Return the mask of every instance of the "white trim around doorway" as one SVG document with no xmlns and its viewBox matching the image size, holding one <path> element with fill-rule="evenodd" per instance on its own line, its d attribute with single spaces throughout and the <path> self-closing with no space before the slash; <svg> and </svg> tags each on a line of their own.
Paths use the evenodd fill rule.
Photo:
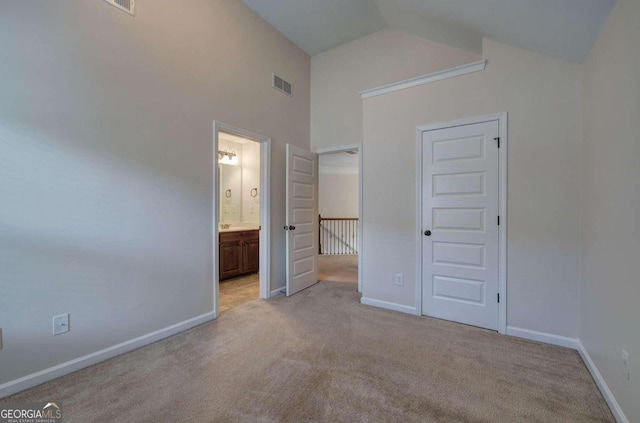
<svg viewBox="0 0 640 423">
<path fill-rule="evenodd" d="M 215 317 L 219 316 L 219 249 L 218 245 L 219 231 L 219 214 L 218 151 L 218 133 L 222 131 L 260 143 L 260 152 L 261 156 L 260 171 L 260 222 L 259 267 L 260 299 L 267 299 L 271 297 L 270 268 L 270 204 L 269 204 L 271 180 L 270 174 L 271 168 L 270 152 L 271 148 L 271 138 L 218 121 L 213 121 L 213 153 L 212 157 L 213 163 L 213 219 L 212 223 L 213 263 L 213 301 Z"/>
<path fill-rule="evenodd" d="M 488 115 L 421 126 L 416 128 L 416 224 L 416 309 L 416 315 L 423 315 L 422 293 L 422 177 L 423 166 L 422 159 L 422 132 L 432 130 L 443 129 L 492 121 L 499 121 L 500 146 L 499 153 L 499 204 L 500 215 L 499 238 L 499 293 L 500 297 L 499 312 L 498 333 L 507 334 L 507 226 L 507 156 L 508 143 L 507 120 L 507 112 Z"/>
<path fill-rule="evenodd" d="M 332 147 L 321 148 L 314 151 L 318 155 L 357 150 L 358 152 L 358 232 L 358 292 L 362 293 L 363 285 L 362 259 L 363 235 L 364 231 L 363 224 L 363 180 L 362 176 L 363 160 L 363 152 L 362 143 L 354 144 Z"/>
</svg>

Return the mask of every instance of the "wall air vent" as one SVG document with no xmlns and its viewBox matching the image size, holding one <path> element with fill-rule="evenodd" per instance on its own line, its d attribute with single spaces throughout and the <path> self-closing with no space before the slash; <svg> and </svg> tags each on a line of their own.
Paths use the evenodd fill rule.
<svg viewBox="0 0 640 423">
<path fill-rule="evenodd" d="M 135 16 L 135 0 L 104 0 L 104 1 L 133 16 Z"/>
<path fill-rule="evenodd" d="M 274 74 L 273 75 L 273 88 L 274 88 L 283 93 L 289 96 L 292 96 L 292 84 L 288 82 L 280 77 Z"/>
</svg>

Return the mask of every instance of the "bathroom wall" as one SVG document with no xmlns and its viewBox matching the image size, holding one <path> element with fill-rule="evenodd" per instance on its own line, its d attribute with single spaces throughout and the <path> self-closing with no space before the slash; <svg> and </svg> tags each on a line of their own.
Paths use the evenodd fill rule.
<svg viewBox="0 0 640 423">
<path fill-rule="evenodd" d="M 220 181 L 220 209 L 219 213 L 221 223 L 238 222 L 242 220 L 242 193 L 243 163 L 242 144 L 222 139 L 219 139 L 219 151 L 235 152 L 238 159 L 238 165 L 223 164 L 219 163 Z"/>
<path fill-rule="evenodd" d="M 242 189 L 241 194 L 242 206 L 241 221 L 253 224 L 259 224 L 260 220 L 260 173 L 261 169 L 260 164 L 260 144 L 256 142 L 249 142 L 242 145 Z M 254 198 L 251 193 L 253 188 L 257 188 L 257 192 Z"/>
</svg>

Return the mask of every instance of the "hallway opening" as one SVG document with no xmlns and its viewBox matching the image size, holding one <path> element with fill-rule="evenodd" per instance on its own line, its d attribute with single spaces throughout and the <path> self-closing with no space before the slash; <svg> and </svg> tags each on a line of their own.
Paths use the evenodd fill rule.
<svg viewBox="0 0 640 423">
<path fill-rule="evenodd" d="M 361 153 L 359 145 L 334 148 L 319 152 L 319 178 L 318 255 L 319 279 L 343 282 L 354 282 L 356 290 L 361 291 L 359 273 L 359 255 L 361 248 L 361 183 L 360 179 L 361 167 Z"/>
</svg>

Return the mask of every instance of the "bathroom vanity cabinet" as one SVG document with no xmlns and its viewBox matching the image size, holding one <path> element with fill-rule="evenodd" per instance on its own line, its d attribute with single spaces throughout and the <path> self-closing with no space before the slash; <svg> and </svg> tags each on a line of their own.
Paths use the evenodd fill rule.
<svg viewBox="0 0 640 423">
<path fill-rule="evenodd" d="M 223 280 L 247 274 L 255 273 L 259 271 L 259 230 L 244 230 L 240 231 L 219 232 L 219 280 Z"/>
</svg>

